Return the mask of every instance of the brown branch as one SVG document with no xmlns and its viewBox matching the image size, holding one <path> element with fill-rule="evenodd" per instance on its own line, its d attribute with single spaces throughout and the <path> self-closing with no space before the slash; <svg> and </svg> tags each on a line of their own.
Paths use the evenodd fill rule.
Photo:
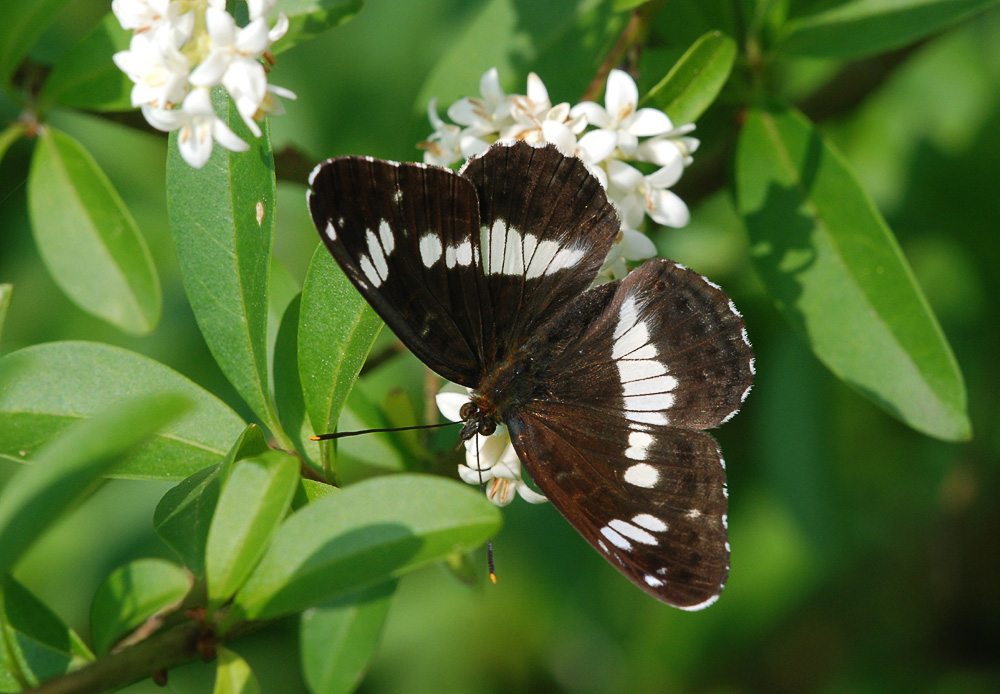
<svg viewBox="0 0 1000 694">
<path fill-rule="evenodd" d="M 635 47 L 641 44 L 648 32 L 649 24 L 667 0 L 653 0 L 632 11 L 630 18 L 622 33 L 597 70 L 594 77 L 583 94 L 581 101 L 593 101 L 598 98 L 611 70 L 620 65 L 628 52 Z"/>
</svg>

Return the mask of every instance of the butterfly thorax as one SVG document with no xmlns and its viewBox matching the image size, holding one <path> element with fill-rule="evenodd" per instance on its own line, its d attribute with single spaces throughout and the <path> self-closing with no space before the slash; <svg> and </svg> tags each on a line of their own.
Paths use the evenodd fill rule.
<svg viewBox="0 0 1000 694">
<path fill-rule="evenodd" d="M 532 376 L 536 360 L 528 351 L 522 348 L 509 353 L 484 374 L 472 395 L 472 400 L 464 406 L 460 413 L 465 424 L 461 434 L 462 440 L 467 440 L 477 433 L 489 436 L 494 432 L 498 423 L 504 421 L 509 413 L 517 410 L 538 396 L 535 390 L 535 380 Z"/>
</svg>

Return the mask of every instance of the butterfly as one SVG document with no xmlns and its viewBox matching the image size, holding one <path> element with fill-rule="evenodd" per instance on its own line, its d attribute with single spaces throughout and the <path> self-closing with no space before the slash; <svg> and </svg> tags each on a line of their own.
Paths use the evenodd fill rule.
<svg viewBox="0 0 1000 694">
<path fill-rule="evenodd" d="M 471 389 L 470 401 L 462 408 L 464 440 L 506 424 L 515 451 L 536 485 L 577 531 L 623 575 L 658 600 L 691 611 L 716 601 L 729 573 L 725 464 L 716 441 L 704 431 L 732 418 L 749 392 L 754 374 L 754 358 L 741 315 L 718 285 L 668 259 L 651 259 L 620 280 L 591 287 L 620 229 L 619 217 L 601 185 L 581 161 L 554 148 L 517 141 L 498 143 L 456 172 L 445 168 L 360 157 L 337 157 L 320 164 L 310 176 L 309 209 L 320 236 L 347 277 L 404 344 L 437 374 Z"/>
</svg>

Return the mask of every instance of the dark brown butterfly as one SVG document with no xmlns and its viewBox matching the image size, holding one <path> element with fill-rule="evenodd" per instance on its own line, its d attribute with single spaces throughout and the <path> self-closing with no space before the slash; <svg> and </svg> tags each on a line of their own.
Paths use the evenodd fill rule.
<svg viewBox="0 0 1000 694">
<path fill-rule="evenodd" d="M 360 157 L 338 157 L 319 165 L 310 178 L 309 207 L 320 236 L 344 272 L 393 331 L 425 364 L 446 378 L 474 390 L 463 412 L 465 439 L 506 423 L 516 452 L 535 483 L 561 513 L 615 568 L 656 599 L 684 609 L 699 609 L 716 601 L 729 572 L 725 465 L 715 440 L 703 430 L 729 420 L 747 395 L 754 375 L 753 356 L 742 317 L 718 285 L 670 260 L 650 260 L 623 279 L 590 288 L 621 226 L 600 184 L 582 162 L 555 149 L 517 142 L 497 144 L 456 173 L 448 169 Z"/>
</svg>

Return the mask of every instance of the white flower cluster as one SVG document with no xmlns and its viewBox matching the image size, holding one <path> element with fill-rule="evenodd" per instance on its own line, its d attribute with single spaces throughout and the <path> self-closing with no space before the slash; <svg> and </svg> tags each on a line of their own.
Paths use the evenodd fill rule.
<svg viewBox="0 0 1000 694">
<path fill-rule="evenodd" d="M 432 99 L 427 110 L 434 133 L 418 146 L 424 148 L 424 163 L 445 166 L 481 153 L 499 139 L 519 139 L 534 143 L 552 143 L 565 153 L 578 156 L 601 182 L 622 220 L 622 231 L 611 250 L 600 275 L 604 279 L 621 278 L 628 272 L 624 261 L 644 260 L 657 254 L 654 244 L 639 230 L 647 216 L 658 224 L 674 227 L 686 226 L 690 216 L 686 204 L 670 189 L 690 163 L 700 141 L 686 135 L 694 129 L 693 123 L 676 127 L 664 112 L 651 108 L 638 108 L 638 88 L 628 73 L 614 69 L 609 74 L 603 106 L 593 102 L 583 102 L 571 107 L 567 102 L 553 106 L 542 80 L 532 72 L 527 79 L 527 95 L 506 95 L 500 85 L 496 68 L 489 70 L 480 80 L 481 98 L 463 98 L 448 107 L 447 115 L 454 124 L 447 123 L 438 115 L 436 99 Z M 656 169 L 647 175 L 625 161 L 646 162 Z"/>
<path fill-rule="evenodd" d="M 283 105 L 274 97 L 297 98 L 291 91 L 267 83 L 267 71 L 259 59 L 274 60 L 268 49 L 288 30 L 288 19 L 281 13 L 274 27 L 269 27 L 266 18 L 275 5 L 275 0 L 247 0 L 250 22 L 242 29 L 225 9 L 225 0 L 112 0 L 112 10 L 124 29 L 134 31 L 129 49 L 113 55 L 115 63 L 135 84 L 131 93 L 132 105 L 141 107 L 145 118 L 152 126 L 167 132 L 179 130 L 178 142 L 181 155 L 192 167 L 201 168 L 210 156 L 214 141 L 233 151 L 245 151 L 249 147 L 215 113 L 211 105 L 210 88 L 221 84 L 232 98 L 239 113 L 253 134 L 259 137 L 261 132 L 255 120 L 283 113 Z"/>
<path fill-rule="evenodd" d="M 487 496 L 496 505 L 505 506 L 512 502 L 516 493 L 529 503 L 542 503 L 547 499 L 532 489 L 523 479 L 520 461 L 511 443 L 507 429 L 503 424 L 499 424 L 496 432 L 489 436 L 477 435 L 465 442 L 466 454 L 466 464 L 458 466 L 459 475 L 466 483 L 478 485 L 481 479 L 485 487 Z M 469 401 L 469 391 L 453 384 L 447 384 L 436 396 L 436 402 L 443 415 L 451 421 L 461 421 L 460 408 Z"/>
</svg>

